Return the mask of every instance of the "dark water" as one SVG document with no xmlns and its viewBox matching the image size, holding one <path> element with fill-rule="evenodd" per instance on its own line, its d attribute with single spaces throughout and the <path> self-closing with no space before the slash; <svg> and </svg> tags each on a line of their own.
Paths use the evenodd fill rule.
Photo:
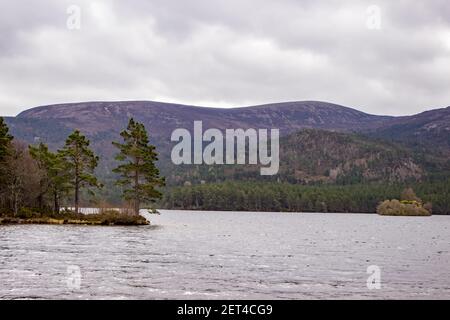
<svg viewBox="0 0 450 320">
<path fill-rule="evenodd" d="M 450 217 L 436 216 L 429 218 L 383 217 L 369 215 L 193 212 L 164 211 L 160 216 L 151 216 L 154 226 L 142 227 L 102 227 L 26 225 L 22 226 L 0 226 L 0 299 L 93 299 L 161 299 L 172 298 L 189 299 L 193 298 L 208 299 L 291 299 L 416 298 L 450 298 Z M 368 277 L 367 268 L 374 264 L 381 269 L 381 289 L 369 290 L 366 283 Z"/>
</svg>

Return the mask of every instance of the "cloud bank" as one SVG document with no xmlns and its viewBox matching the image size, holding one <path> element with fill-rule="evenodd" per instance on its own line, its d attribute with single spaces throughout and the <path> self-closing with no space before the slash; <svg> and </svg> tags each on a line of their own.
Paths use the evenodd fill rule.
<svg viewBox="0 0 450 320">
<path fill-rule="evenodd" d="M 25 109 L 39 105 L 67 102 L 99 100 L 152 100 L 217 107 L 231 107 L 297 100 L 322 100 L 341 104 L 376 114 L 404 115 L 450 105 L 450 3 L 446 0 L 393 1 L 338 1 L 194 0 L 184 1 L 162 0 L 99 1 L 23 0 L 3 2 L 0 17 L 0 115 L 14 115 Z M 80 29 L 67 28 L 67 20 L 74 16 L 66 11 L 73 4 L 80 9 Z"/>
</svg>

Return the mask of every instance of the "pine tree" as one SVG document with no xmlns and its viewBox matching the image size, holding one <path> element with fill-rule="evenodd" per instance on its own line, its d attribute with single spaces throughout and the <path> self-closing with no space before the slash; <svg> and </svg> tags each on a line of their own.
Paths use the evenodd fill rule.
<svg viewBox="0 0 450 320">
<path fill-rule="evenodd" d="M 11 142 L 13 138 L 9 133 L 9 129 L 4 120 L 1 116 L 0 119 L 0 162 L 1 162 L 5 161 L 6 157 L 7 156 L 11 146 Z"/>
<path fill-rule="evenodd" d="M 92 187 L 101 188 L 102 186 L 98 181 L 94 173 L 95 168 L 98 166 L 99 159 L 89 147 L 90 141 L 76 129 L 67 139 L 64 148 L 59 151 L 59 155 L 67 164 L 67 171 L 70 177 L 70 183 L 74 191 L 74 199 L 75 213 L 79 213 L 80 189 Z"/>
<path fill-rule="evenodd" d="M 404 189 L 401 194 L 401 201 L 414 201 L 419 203 L 423 203 L 422 202 L 420 198 L 418 198 L 413 189 L 409 187 L 409 188 Z"/>
<path fill-rule="evenodd" d="M 128 201 L 133 201 L 135 214 L 139 214 L 141 203 L 146 202 L 152 202 L 162 197 L 162 194 L 155 188 L 165 186 L 165 179 L 161 177 L 158 169 L 154 163 L 158 160 L 155 146 L 150 144 L 147 132 L 143 124 L 136 122 L 132 119 L 130 119 L 127 129 L 120 134 L 123 139 L 124 143 L 112 142 L 120 151 L 116 157 L 116 161 L 125 162 L 112 171 L 119 174 L 121 178 L 117 181 L 117 185 L 125 187 L 123 194 L 123 198 Z"/>
<path fill-rule="evenodd" d="M 36 147 L 30 146 L 29 150 L 32 157 L 37 163 L 39 168 L 43 171 L 40 180 L 40 191 L 38 197 L 38 203 L 40 208 L 42 208 L 44 200 L 44 196 L 49 193 L 51 194 L 53 201 L 53 213 L 59 213 L 60 209 L 60 200 L 63 194 L 68 192 L 70 189 L 69 180 L 70 182 L 70 177 L 67 170 L 66 171 L 68 165 L 60 154 L 54 153 L 49 150 L 47 145 L 41 143 Z"/>
<path fill-rule="evenodd" d="M 6 191 L 6 178 L 7 174 L 8 166 L 7 160 L 9 155 L 11 154 L 13 137 L 9 133 L 9 129 L 4 121 L 5 120 L 0 116 L 0 196 L 2 196 L 0 199 L 0 205 L 4 205 L 3 195 Z"/>
</svg>

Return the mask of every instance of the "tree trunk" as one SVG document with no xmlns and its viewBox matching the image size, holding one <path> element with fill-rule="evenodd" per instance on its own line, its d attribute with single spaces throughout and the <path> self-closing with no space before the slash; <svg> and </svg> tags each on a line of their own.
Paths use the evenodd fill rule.
<svg viewBox="0 0 450 320">
<path fill-rule="evenodd" d="M 76 144 L 76 148 L 75 167 L 75 213 L 78 214 L 79 212 L 79 201 L 80 177 L 79 158 L 78 144 L 77 146 Z"/>
<path fill-rule="evenodd" d="M 137 168 L 139 164 L 140 159 L 136 157 L 135 162 L 136 167 L 135 176 L 135 183 L 134 187 L 135 189 L 135 193 L 134 210 L 136 215 L 139 215 L 140 211 L 140 205 L 139 186 L 139 171 Z"/>
<path fill-rule="evenodd" d="M 78 214 L 79 212 L 79 185 L 78 178 L 76 179 L 75 188 L 75 213 Z"/>
<path fill-rule="evenodd" d="M 14 186 L 13 197 L 13 204 L 14 216 L 17 216 L 18 212 L 18 195 Z"/>
<path fill-rule="evenodd" d="M 43 194 L 39 194 L 38 199 L 38 207 L 39 209 L 43 209 L 43 201 L 44 203 L 43 198 L 44 197 Z"/>
<path fill-rule="evenodd" d="M 78 214 L 79 212 L 79 190 L 80 188 L 79 173 L 80 175 L 79 170 L 78 164 L 76 161 L 75 166 L 75 213 Z"/>
<path fill-rule="evenodd" d="M 57 191 L 54 191 L 54 212 L 55 214 L 59 214 L 60 212 L 59 200 Z"/>
<path fill-rule="evenodd" d="M 12 207 L 14 215 L 15 216 L 17 216 L 19 209 L 19 203 L 18 205 L 19 199 L 19 186 L 18 188 L 19 183 L 18 178 L 14 178 L 12 185 L 11 183 Z"/>
<path fill-rule="evenodd" d="M 136 215 L 139 215 L 140 209 L 140 203 L 139 199 L 135 199 L 135 206 L 134 210 Z"/>
<path fill-rule="evenodd" d="M 18 198 L 16 193 L 14 193 L 13 208 L 14 206 L 14 217 L 17 216 L 18 212 L 18 201 L 17 197 Z"/>
<path fill-rule="evenodd" d="M 139 215 L 140 209 L 140 200 L 138 192 L 139 192 L 139 177 L 137 172 L 136 171 L 135 178 L 135 195 L 134 206 L 134 210 L 136 215 Z"/>
</svg>

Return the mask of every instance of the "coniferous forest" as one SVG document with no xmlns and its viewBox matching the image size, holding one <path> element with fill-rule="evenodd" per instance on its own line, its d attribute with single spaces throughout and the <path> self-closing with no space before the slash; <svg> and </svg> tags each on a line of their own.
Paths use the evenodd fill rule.
<svg viewBox="0 0 450 320">
<path fill-rule="evenodd" d="M 155 207 L 171 209 L 255 211 L 375 213 L 379 204 L 385 200 L 398 199 L 405 188 L 412 187 L 423 202 L 431 204 L 433 214 L 450 214 L 450 181 L 440 168 L 419 180 L 412 179 L 418 174 L 414 162 L 427 164 L 427 160 L 403 151 L 395 146 L 358 136 L 307 130 L 282 139 L 280 174 L 275 177 L 264 178 L 259 176 L 259 168 L 248 166 L 202 166 L 180 167 L 168 166 L 169 160 L 159 161 L 156 149 L 149 141 L 148 135 L 143 124 L 130 120 L 128 126 L 120 135 L 123 141 L 111 143 L 116 151 L 116 159 L 102 159 L 96 154 L 87 137 L 77 130 L 69 134 L 62 148 L 52 151 L 44 142 L 29 146 L 13 137 L 4 121 L 0 117 L 0 201 L 2 213 L 17 216 L 30 216 L 33 212 L 60 213 L 62 208 L 71 208 L 76 215 L 81 207 L 127 207 L 130 212 L 137 213 L 142 206 L 154 203 Z M 98 169 L 103 160 L 115 164 L 108 174 L 100 173 Z M 331 166 L 341 170 L 340 178 L 333 178 Z M 167 186 L 158 169 L 160 165 L 168 179 Z M 296 153 L 295 148 L 308 150 L 302 154 Z M 370 159 L 361 165 L 359 159 Z M 378 157 L 372 159 L 374 153 Z"/>
<path fill-rule="evenodd" d="M 220 210 L 288 212 L 326 212 L 349 213 L 375 213 L 379 204 L 386 199 L 399 199 L 402 192 L 407 186 L 402 184 L 363 184 L 341 185 L 296 185 L 285 183 L 274 183 L 270 184 L 259 182 L 226 182 L 218 184 L 203 184 L 190 186 L 176 187 L 165 195 L 163 205 L 167 208 L 201 210 Z M 431 203 L 433 214 L 450 214 L 450 182 L 446 181 L 421 183 L 414 185 L 414 189 L 419 197 L 426 203 Z"/>
</svg>

